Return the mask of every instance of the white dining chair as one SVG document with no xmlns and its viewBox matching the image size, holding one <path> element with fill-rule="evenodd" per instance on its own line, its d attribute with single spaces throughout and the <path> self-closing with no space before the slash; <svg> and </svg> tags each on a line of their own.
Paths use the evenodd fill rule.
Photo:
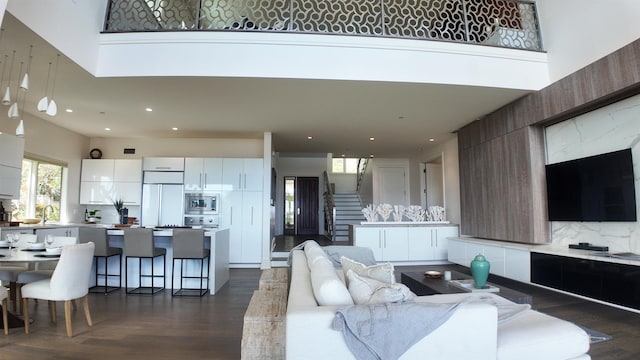
<svg viewBox="0 0 640 360">
<path fill-rule="evenodd" d="M 24 263 L 19 263 L 15 264 L 9 265 L 4 265 L 0 266 L 0 280 L 3 284 L 8 283 L 12 292 L 11 293 L 12 295 L 16 294 L 16 286 L 19 274 L 29 270 L 28 264 Z M 37 236 L 33 234 L 20 234 L 20 239 L 13 245 L 18 249 L 26 248 L 30 242 L 37 242 Z M 16 310 L 18 306 L 16 298 L 12 296 L 13 309 Z"/>
<path fill-rule="evenodd" d="M 49 301 L 49 312 L 52 322 L 56 323 L 56 301 L 64 301 L 65 317 L 67 336 L 72 337 L 71 312 L 71 301 L 77 299 L 82 299 L 87 325 L 92 326 L 87 295 L 95 247 L 94 242 L 79 244 L 63 246 L 58 264 L 50 278 L 29 283 L 22 287 L 23 307 L 25 333 L 29 333 L 30 329 L 29 316 L 29 299 L 40 299 Z"/>
<path fill-rule="evenodd" d="M 8 302 L 8 291 L 4 286 L 0 286 L 0 300 L 2 305 L 2 309 L 3 325 L 5 335 L 8 335 L 8 314 L 7 310 Z"/>
<path fill-rule="evenodd" d="M 32 282 L 48 278 L 52 276 L 53 272 L 57 265 L 58 261 L 46 261 L 48 262 L 38 263 L 35 270 L 29 270 L 21 272 L 17 277 L 18 291 L 20 286 Z M 74 237 L 54 236 L 53 242 L 50 247 L 61 247 L 78 243 L 78 239 Z"/>
</svg>

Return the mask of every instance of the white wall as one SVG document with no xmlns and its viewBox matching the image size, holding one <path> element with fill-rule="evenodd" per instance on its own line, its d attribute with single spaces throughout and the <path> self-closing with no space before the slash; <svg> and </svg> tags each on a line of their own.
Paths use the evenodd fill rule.
<svg viewBox="0 0 640 360">
<path fill-rule="evenodd" d="M 551 82 L 556 81 L 639 38 L 640 38 L 640 22 L 638 18 L 640 11 L 640 0 L 621 0 L 609 1 L 587 0 L 536 0 L 540 20 L 543 40 L 543 45 L 548 54 L 549 73 Z"/>
<path fill-rule="evenodd" d="M 410 168 L 409 159 L 381 159 L 377 158 L 368 166 L 372 166 L 373 179 L 373 203 L 375 204 L 386 203 L 388 198 L 402 199 L 402 202 L 392 202 L 391 205 L 409 205 L 411 189 L 410 186 Z M 383 190 L 383 173 L 384 169 L 392 169 L 398 172 L 404 171 L 404 183 L 398 183 L 396 187 L 391 188 L 386 184 L 387 188 Z"/>
<path fill-rule="evenodd" d="M 37 34 L 90 73 L 95 73 L 98 61 L 100 30 L 102 32 L 108 0 L 27 0 L 8 0 L 7 11 L 8 11 Z"/>
<path fill-rule="evenodd" d="M 634 173 L 635 177 L 636 201 L 640 202 L 640 144 L 640 95 L 633 97 L 549 127 L 545 131 L 547 147 L 547 164 L 590 156 L 628 148 L 632 149 Z M 610 251 L 640 253 L 640 222 L 551 222 L 552 233 L 551 238 L 554 245 L 566 246 L 571 243 L 588 242 L 597 245 L 609 246 Z M 640 217 L 640 205 L 637 205 L 637 212 Z"/>
<path fill-rule="evenodd" d="M 411 169 L 410 177 L 411 189 L 411 204 L 420 204 L 420 178 L 422 175 L 420 172 L 420 163 L 425 162 L 443 153 L 443 164 L 445 196 L 445 208 L 447 220 L 454 224 L 459 224 L 461 216 L 460 213 L 460 188 L 459 175 L 458 152 L 458 144 L 457 137 L 440 144 L 430 147 L 419 154 L 410 159 Z"/>
<path fill-rule="evenodd" d="M 137 158 L 155 156 L 165 156 L 169 157 L 173 156 L 184 157 L 231 157 L 262 158 L 264 153 L 263 144 L 263 138 L 255 139 L 216 139 L 196 138 L 186 139 L 182 138 L 178 139 L 162 138 L 92 138 L 90 142 L 90 147 L 86 149 L 87 158 L 90 148 L 98 148 L 102 150 L 103 154 L 103 158 Z M 124 155 L 122 151 L 126 148 L 135 148 L 136 152 L 135 155 Z"/>
</svg>

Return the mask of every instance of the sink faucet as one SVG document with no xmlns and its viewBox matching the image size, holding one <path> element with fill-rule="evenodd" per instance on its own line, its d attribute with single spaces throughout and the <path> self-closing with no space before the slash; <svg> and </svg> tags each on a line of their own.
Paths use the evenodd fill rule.
<svg viewBox="0 0 640 360">
<path fill-rule="evenodd" d="M 48 219 L 47 216 L 47 209 L 49 209 L 52 211 L 54 211 L 54 209 L 52 205 L 48 205 L 44 207 L 42 211 L 42 225 L 44 225 Z"/>
</svg>

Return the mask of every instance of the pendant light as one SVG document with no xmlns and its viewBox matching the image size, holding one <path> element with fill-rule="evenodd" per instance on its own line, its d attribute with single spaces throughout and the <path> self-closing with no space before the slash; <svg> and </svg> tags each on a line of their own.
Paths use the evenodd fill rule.
<svg viewBox="0 0 640 360">
<path fill-rule="evenodd" d="M 3 105 L 7 105 L 11 104 L 11 102 L 10 87 L 9 87 L 11 79 L 12 73 L 13 64 L 15 59 L 15 55 L 16 51 L 14 49 L 13 52 L 12 59 L 11 63 L 9 76 L 5 93 L 2 99 L 2 103 Z"/>
<path fill-rule="evenodd" d="M 8 111 L 8 117 L 11 118 L 18 118 L 19 116 L 18 99 L 18 95 L 16 95 L 16 100 L 10 107 Z M 18 81 L 22 70 L 22 69 L 24 62 L 20 62 L 20 70 L 18 74 Z M 16 94 L 18 94 L 19 84 L 18 82 L 16 90 Z"/>
<path fill-rule="evenodd" d="M 3 63 L 2 74 L 0 80 L 0 88 L 2 85 L 3 82 L 4 84 L 4 79 L 6 67 L 8 60 L 8 56 L 10 55 L 5 55 L 5 61 Z M 3 100 L 4 102 L 4 99 Z"/>
<path fill-rule="evenodd" d="M 25 91 L 23 97 L 21 107 L 22 111 L 21 112 L 21 120 L 20 120 L 16 129 L 16 136 L 24 136 L 24 120 L 23 122 L 24 117 L 26 98 L 28 94 L 29 93 Z M 27 71 L 25 74 L 29 73 Z M 22 84 L 20 86 L 22 89 Z"/>
<path fill-rule="evenodd" d="M 29 89 L 29 75 L 32 59 L 32 53 L 33 45 L 30 45 L 28 61 L 27 68 L 21 83 L 20 84 L 20 89 L 25 90 L 25 91 Z"/>
<path fill-rule="evenodd" d="M 54 73 L 53 83 L 52 88 L 51 95 L 51 99 L 48 105 L 46 112 L 47 115 L 51 116 L 55 116 L 57 113 L 57 106 L 53 98 L 54 96 L 57 77 L 57 76 L 60 54 L 57 54 L 56 63 Z"/>
<path fill-rule="evenodd" d="M 47 111 L 48 105 L 47 90 L 48 92 L 49 83 L 51 68 L 52 63 L 50 62 L 49 61 L 47 78 L 44 97 L 40 99 L 37 105 L 37 109 L 39 112 L 43 112 Z"/>
</svg>

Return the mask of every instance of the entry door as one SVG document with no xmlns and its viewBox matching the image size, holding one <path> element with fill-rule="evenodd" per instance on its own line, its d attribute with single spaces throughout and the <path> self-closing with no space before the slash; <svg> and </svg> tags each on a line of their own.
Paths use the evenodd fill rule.
<svg viewBox="0 0 640 360">
<path fill-rule="evenodd" d="M 318 234 L 319 222 L 318 216 L 319 210 L 319 192 L 318 188 L 319 184 L 319 179 L 316 177 L 297 177 L 296 188 L 296 195 L 298 206 L 296 225 L 298 235 L 313 235 Z"/>
<path fill-rule="evenodd" d="M 319 225 L 319 221 L 318 217 L 319 207 L 318 197 L 319 193 L 318 187 L 319 181 L 317 177 L 287 177 L 285 179 L 284 234 L 289 235 L 313 235 L 318 234 Z"/>
</svg>

